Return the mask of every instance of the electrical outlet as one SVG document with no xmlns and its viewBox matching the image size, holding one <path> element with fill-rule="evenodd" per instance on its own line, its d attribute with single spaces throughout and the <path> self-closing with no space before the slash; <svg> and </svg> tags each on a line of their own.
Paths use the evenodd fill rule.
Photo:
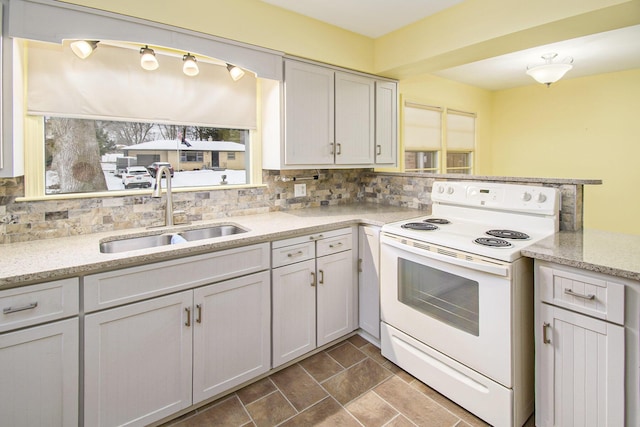
<svg viewBox="0 0 640 427">
<path fill-rule="evenodd" d="M 294 184 L 294 196 L 297 197 L 302 197 L 306 196 L 306 184 Z"/>
</svg>

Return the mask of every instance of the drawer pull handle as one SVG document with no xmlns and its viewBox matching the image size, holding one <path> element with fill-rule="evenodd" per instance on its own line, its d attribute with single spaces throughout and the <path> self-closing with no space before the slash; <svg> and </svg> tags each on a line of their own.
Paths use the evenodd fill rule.
<svg viewBox="0 0 640 427">
<path fill-rule="evenodd" d="M 569 288 L 564 288 L 564 293 L 572 296 L 588 300 L 594 300 L 595 298 L 595 294 L 587 294 L 587 295 L 576 293 L 571 289 Z"/>
<path fill-rule="evenodd" d="M 186 313 L 186 319 L 185 326 L 190 327 L 191 325 L 191 311 L 190 307 L 186 307 L 185 309 Z"/>
<path fill-rule="evenodd" d="M 316 276 L 314 272 L 309 273 L 311 274 L 311 286 L 314 287 L 315 287 L 316 283 Z"/>
<path fill-rule="evenodd" d="M 551 341 L 547 336 L 547 329 L 551 326 L 548 322 L 545 322 L 544 321 L 542 330 L 543 334 L 543 343 L 546 344 L 550 344 L 551 342 Z"/>
<path fill-rule="evenodd" d="M 294 253 L 289 253 L 286 255 L 290 258 L 295 257 L 293 256 L 298 256 L 303 255 L 303 251 L 299 250 L 301 251 L 298 251 Z"/>
<path fill-rule="evenodd" d="M 331 249 L 339 247 L 343 245 L 343 243 L 341 242 L 339 242 L 335 244 L 330 244 L 329 246 Z"/>
<path fill-rule="evenodd" d="M 201 304 L 197 304 L 196 307 L 197 313 L 196 318 L 196 322 L 198 323 L 202 323 L 202 306 Z"/>
<path fill-rule="evenodd" d="M 320 234 L 316 236 L 310 236 L 310 240 L 315 240 L 322 239 L 324 235 Z"/>
<path fill-rule="evenodd" d="M 9 307 L 3 308 L 3 314 L 9 314 L 33 309 L 37 307 L 38 306 L 38 302 L 33 302 L 23 306 L 13 307 Z"/>
</svg>

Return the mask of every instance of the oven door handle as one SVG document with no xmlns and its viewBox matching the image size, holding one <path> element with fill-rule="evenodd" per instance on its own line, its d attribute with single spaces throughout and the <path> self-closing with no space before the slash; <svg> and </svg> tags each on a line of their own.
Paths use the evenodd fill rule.
<svg viewBox="0 0 640 427">
<path fill-rule="evenodd" d="M 413 246 L 411 243 L 407 244 L 397 241 L 395 238 L 382 235 L 380 243 L 388 245 L 406 252 L 418 255 L 467 268 L 492 274 L 505 277 L 509 277 L 509 267 L 503 264 L 496 263 L 476 257 L 469 258 L 468 254 L 459 252 L 448 248 L 442 248 L 443 252 L 454 254 L 460 254 L 466 258 L 462 259 L 451 255 L 446 255 L 433 251 Z M 423 244 L 437 249 L 438 246 L 430 244 Z M 410 242 L 410 239 L 402 239 Z M 421 242 L 414 242 L 419 244 Z"/>
</svg>

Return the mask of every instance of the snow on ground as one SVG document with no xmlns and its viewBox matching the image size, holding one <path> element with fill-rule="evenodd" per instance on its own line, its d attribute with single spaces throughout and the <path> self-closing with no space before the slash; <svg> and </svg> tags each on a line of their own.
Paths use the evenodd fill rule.
<svg viewBox="0 0 640 427">
<path fill-rule="evenodd" d="M 200 170 L 196 171 L 189 171 L 175 172 L 172 181 L 172 188 L 183 187 L 206 186 L 227 185 L 221 183 L 223 175 L 226 175 L 226 180 L 229 185 L 246 184 L 246 172 L 243 170 Z M 124 189 L 121 178 L 114 175 L 115 166 L 112 164 L 103 163 L 103 169 L 107 182 L 108 190 L 120 190 Z M 166 188 L 165 178 L 163 178 L 163 188 Z M 148 192 L 150 189 L 140 189 Z"/>
</svg>

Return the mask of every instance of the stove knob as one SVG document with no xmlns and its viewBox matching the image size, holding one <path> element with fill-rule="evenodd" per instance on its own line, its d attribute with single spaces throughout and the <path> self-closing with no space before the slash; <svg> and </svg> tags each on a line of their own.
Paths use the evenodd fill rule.
<svg viewBox="0 0 640 427">
<path fill-rule="evenodd" d="M 448 187 L 447 189 L 447 193 L 449 194 L 453 194 L 454 192 L 454 188 L 452 187 Z"/>
<path fill-rule="evenodd" d="M 530 193 L 526 192 L 524 192 L 521 197 L 523 201 L 530 201 L 532 197 Z"/>
<path fill-rule="evenodd" d="M 539 193 L 538 197 L 537 198 L 537 202 L 542 203 L 546 201 L 547 199 L 546 195 L 542 194 L 544 193 Z"/>
<path fill-rule="evenodd" d="M 444 188 L 443 186 L 439 186 L 438 189 L 438 193 L 442 194 L 443 192 L 444 194 Z"/>
</svg>

